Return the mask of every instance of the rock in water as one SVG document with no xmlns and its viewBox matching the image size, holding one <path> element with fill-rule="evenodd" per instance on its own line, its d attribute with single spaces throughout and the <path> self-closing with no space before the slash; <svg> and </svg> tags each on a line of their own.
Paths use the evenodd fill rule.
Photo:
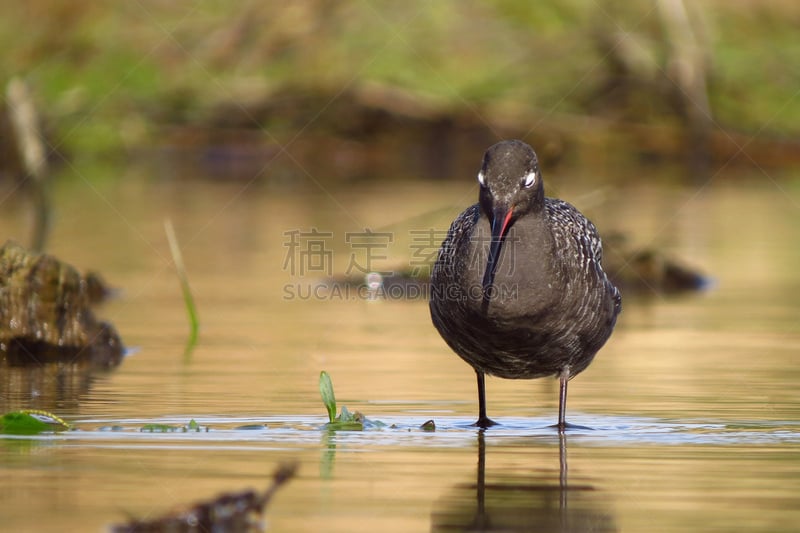
<svg viewBox="0 0 800 533">
<path fill-rule="evenodd" d="M 14 365 L 37 364 L 61 360 L 87 360 L 97 366 L 109 367 L 118 364 L 122 357 L 123 345 L 113 325 L 98 321 L 90 308 L 89 286 L 85 278 L 73 267 L 49 255 L 33 253 L 10 240 L 0 250 L 0 359 Z"/>
</svg>

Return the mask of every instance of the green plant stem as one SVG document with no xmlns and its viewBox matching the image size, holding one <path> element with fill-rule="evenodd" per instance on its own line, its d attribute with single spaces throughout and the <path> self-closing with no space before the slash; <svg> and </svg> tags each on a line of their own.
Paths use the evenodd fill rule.
<svg viewBox="0 0 800 533">
<path fill-rule="evenodd" d="M 190 325 L 190 335 L 187 341 L 186 350 L 187 355 L 192 350 L 196 343 L 198 338 L 199 322 L 196 307 L 189 283 L 176 235 L 172 223 L 170 219 L 166 219 L 164 225 L 172 256 L 180 282 L 186 308 Z"/>
</svg>

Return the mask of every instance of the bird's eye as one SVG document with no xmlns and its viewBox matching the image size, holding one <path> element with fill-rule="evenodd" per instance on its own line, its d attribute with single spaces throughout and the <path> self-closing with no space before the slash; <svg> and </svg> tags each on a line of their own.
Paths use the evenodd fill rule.
<svg viewBox="0 0 800 533">
<path fill-rule="evenodd" d="M 483 173 L 483 171 L 479 171 L 477 178 L 479 182 L 482 186 L 485 186 L 485 177 Z"/>
<path fill-rule="evenodd" d="M 536 178 L 536 174 L 535 171 L 532 171 L 525 175 L 523 183 L 526 188 L 532 186 L 535 182 Z"/>
</svg>

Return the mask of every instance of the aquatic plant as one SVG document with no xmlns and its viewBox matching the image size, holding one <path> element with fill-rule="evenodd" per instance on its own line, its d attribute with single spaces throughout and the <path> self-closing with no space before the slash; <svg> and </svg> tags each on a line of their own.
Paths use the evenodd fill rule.
<svg viewBox="0 0 800 533">
<path fill-rule="evenodd" d="M 190 327 L 190 331 L 185 350 L 185 355 L 189 355 L 197 343 L 199 327 L 199 321 L 196 307 L 178 243 L 174 228 L 170 219 L 166 219 L 164 223 L 165 231 L 169 244 L 174 264 L 179 278 Z"/>
<path fill-rule="evenodd" d="M 331 378 L 326 371 L 321 371 L 319 381 L 319 387 L 321 396 L 324 404 L 327 410 L 329 421 L 325 426 L 328 430 L 341 430 L 362 431 L 365 427 L 369 428 L 380 427 L 386 426 L 383 422 L 375 420 L 369 420 L 361 413 L 357 411 L 351 412 L 344 406 L 341 407 L 341 411 L 337 417 L 337 406 Z"/>
<path fill-rule="evenodd" d="M 46 411 L 38 410 L 23 410 L 5 413 L 0 419 L 0 433 L 18 435 L 35 435 L 43 432 L 68 430 L 72 427 L 59 417 Z"/>
</svg>

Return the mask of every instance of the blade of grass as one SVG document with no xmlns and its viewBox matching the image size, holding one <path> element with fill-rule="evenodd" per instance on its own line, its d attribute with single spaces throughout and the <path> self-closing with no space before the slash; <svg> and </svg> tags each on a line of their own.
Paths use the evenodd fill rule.
<svg viewBox="0 0 800 533">
<path fill-rule="evenodd" d="M 336 418 L 336 402 L 331 379 L 326 371 L 321 371 L 319 381 L 319 388 L 322 399 L 328 413 L 330 423 L 334 422 Z"/>
<path fill-rule="evenodd" d="M 174 228 L 170 219 L 166 219 L 164 223 L 165 231 L 170 248 L 172 256 L 180 282 L 184 300 L 190 325 L 190 333 L 186 347 L 185 355 L 189 355 L 194 347 L 198 338 L 199 323 L 197 312 L 180 250 Z"/>
</svg>

